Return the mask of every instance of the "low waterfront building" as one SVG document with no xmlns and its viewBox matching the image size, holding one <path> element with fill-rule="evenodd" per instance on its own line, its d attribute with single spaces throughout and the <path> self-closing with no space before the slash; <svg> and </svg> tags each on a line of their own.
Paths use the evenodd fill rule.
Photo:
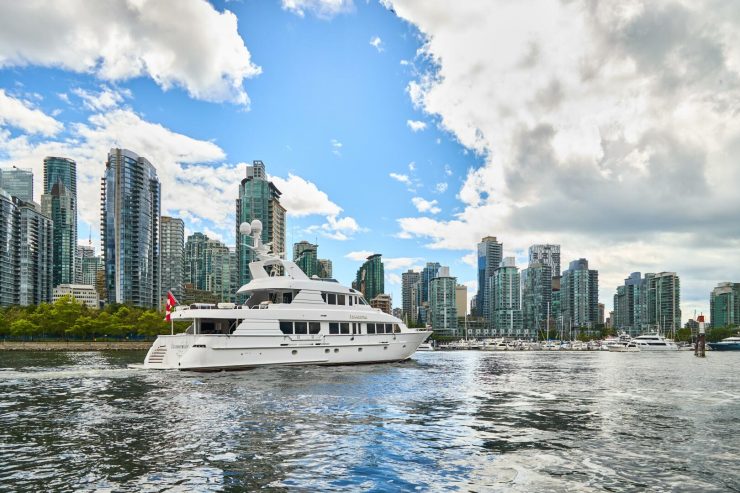
<svg viewBox="0 0 740 493">
<path fill-rule="evenodd" d="M 99 297 L 94 285 L 72 284 L 60 284 L 53 289 L 53 302 L 64 296 L 71 295 L 76 300 L 83 303 L 90 308 L 97 309 L 99 308 Z"/>
</svg>

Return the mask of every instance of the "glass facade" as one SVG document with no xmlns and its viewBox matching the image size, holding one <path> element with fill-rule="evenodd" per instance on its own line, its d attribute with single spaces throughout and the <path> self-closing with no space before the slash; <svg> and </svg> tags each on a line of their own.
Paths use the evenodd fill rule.
<svg viewBox="0 0 740 493">
<path fill-rule="evenodd" d="M 416 309 L 417 305 L 415 298 L 415 289 L 417 289 L 421 279 L 421 273 L 409 270 L 402 274 L 402 318 L 406 323 L 415 322 L 418 320 L 418 314 Z"/>
<path fill-rule="evenodd" d="M 33 174 L 32 170 L 13 166 L 8 168 L 0 168 L 0 188 L 5 190 L 10 195 L 16 197 L 24 201 L 29 202 L 33 202 Z"/>
<path fill-rule="evenodd" d="M 571 262 L 568 270 L 564 271 L 561 279 L 560 300 L 561 324 L 562 329 L 566 331 L 572 327 L 576 329 L 593 329 L 598 321 L 598 271 L 589 269 L 588 261 L 584 258 Z"/>
<path fill-rule="evenodd" d="M 101 208 L 101 236 L 105 268 L 105 289 L 109 302 L 126 303 L 147 308 L 160 306 L 160 252 L 159 231 L 160 209 L 160 185 L 155 168 L 148 160 L 131 151 L 123 149 L 111 149 L 102 181 Z"/>
<path fill-rule="evenodd" d="M 77 224 L 76 161 L 61 157 L 45 157 L 44 162 L 44 189 L 41 201 L 43 212 L 53 220 L 54 225 L 53 286 L 74 283 L 76 274 Z"/>
<path fill-rule="evenodd" d="M 429 316 L 431 325 L 433 330 L 440 335 L 454 337 L 458 335 L 457 311 L 456 302 L 456 293 L 457 279 L 453 277 L 444 276 L 446 277 L 436 277 L 430 280 L 429 287 Z"/>
<path fill-rule="evenodd" d="M 0 189 L 0 306 L 7 306 L 19 304 L 17 285 L 20 273 L 20 239 L 17 233 L 19 227 L 20 217 L 18 206 L 19 200 L 14 198 L 8 193 Z"/>
<path fill-rule="evenodd" d="M 523 329 L 523 321 L 520 296 L 520 275 L 512 257 L 508 257 L 502 261 L 501 266 L 495 270 L 493 275 L 489 280 L 489 286 L 494 296 L 493 307 L 489 321 L 495 335 L 503 337 L 513 337 L 520 338 L 525 336 Z"/>
<path fill-rule="evenodd" d="M 218 240 L 210 239 L 202 233 L 197 232 L 189 236 L 185 244 L 183 259 L 183 283 L 191 290 L 209 293 L 213 295 L 211 299 L 223 302 L 231 302 L 235 300 L 235 294 L 238 288 L 235 275 L 236 257 L 235 252 Z M 187 300 L 191 301 L 204 301 L 202 300 Z"/>
<path fill-rule="evenodd" d="M 23 201 L 0 190 L 0 306 L 19 305 L 36 305 L 43 302 L 49 302 L 52 298 L 52 255 L 53 227 L 51 219 L 42 213 L 39 204 Z"/>
<path fill-rule="evenodd" d="M 184 229 L 184 223 L 182 219 L 165 216 L 162 216 L 160 225 L 161 247 L 161 278 L 162 296 L 165 297 L 168 291 L 172 292 L 175 298 L 179 300 L 183 293 Z"/>
<path fill-rule="evenodd" d="M 384 293 L 384 267 L 381 258 L 381 254 L 375 254 L 368 257 L 365 263 L 359 268 L 357 272 L 355 285 L 358 290 L 363 293 L 366 300 L 371 300 L 379 295 Z"/>
<path fill-rule="evenodd" d="M 546 332 L 548 325 L 548 316 L 552 316 L 552 272 L 550 266 L 540 261 L 536 260 L 521 272 L 523 329 L 529 339 L 536 339 L 539 333 Z"/>
<path fill-rule="evenodd" d="M 494 272 L 501 264 L 503 257 L 503 244 L 498 242 L 496 237 L 483 237 L 477 247 L 478 277 L 477 312 L 473 315 L 482 316 L 490 321 L 492 314 L 494 293 L 488 291 L 491 284 L 488 280 L 492 277 Z"/>
<path fill-rule="evenodd" d="M 298 266 L 308 277 L 319 276 L 319 265 L 317 255 L 318 245 L 306 241 L 302 241 L 293 245 L 293 260 Z"/>
<path fill-rule="evenodd" d="M 712 290 L 710 300 L 710 321 L 713 328 L 717 328 L 732 327 L 740 325 L 740 283 L 722 282 Z"/>
<path fill-rule="evenodd" d="M 247 166 L 247 176 L 240 182 L 238 197 L 236 201 L 236 248 L 238 279 L 240 285 L 248 283 L 251 279 L 251 274 L 248 267 L 254 258 L 252 251 L 248 246 L 252 246 L 252 237 L 240 235 L 239 228 L 240 224 L 244 222 L 250 223 L 256 219 L 260 220 L 263 226 L 261 237 L 263 244 L 271 243 L 272 252 L 283 255 L 285 251 L 285 209 L 280 205 L 279 200 L 281 193 L 272 183 L 266 180 L 265 165 L 260 161 L 254 161 L 252 166 Z"/>
<path fill-rule="evenodd" d="M 19 207 L 20 217 L 19 231 L 20 243 L 20 255 L 19 286 L 18 303 L 23 306 L 37 305 L 43 302 L 52 302 L 52 292 L 53 224 L 51 218 L 41 212 L 40 206 L 34 203 L 22 202 Z"/>
<path fill-rule="evenodd" d="M 552 273 L 552 277 L 559 277 L 561 273 L 560 260 L 560 245 L 548 244 L 536 244 L 529 247 L 529 265 L 539 262 L 550 267 Z"/>
</svg>

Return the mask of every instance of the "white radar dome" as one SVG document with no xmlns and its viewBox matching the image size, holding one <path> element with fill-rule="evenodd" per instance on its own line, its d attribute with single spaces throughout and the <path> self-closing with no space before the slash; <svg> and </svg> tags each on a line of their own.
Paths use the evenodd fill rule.
<svg viewBox="0 0 740 493">
<path fill-rule="evenodd" d="M 252 228 L 248 222 L 242 222 L 239 227 L 239 232 L 243 235 L 249 235 L 251 234 Z"/>
<path fill-rule="evenodd" d="M 261 221 L 257 219 L 256 219 L 252 221 L 251 226 L 251 230 L 256 234 L 261 234 L 263 227 Z"/>
</svg>

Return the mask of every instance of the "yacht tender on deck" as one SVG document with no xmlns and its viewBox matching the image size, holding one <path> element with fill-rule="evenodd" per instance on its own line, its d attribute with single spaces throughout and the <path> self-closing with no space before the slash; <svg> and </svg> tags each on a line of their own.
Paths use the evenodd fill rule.
<svg viewBox="0 0 740 493">
<path fill-rule="evenodd" d="M 308 278 L 296 264 L 269 253 L 269 246 L 261 244 L 262 223 L 256 221 L 241 224 L 240 233 L 252 236 L 256 260 L 249 265 L 252 280 L 236 292 L 249 296 L 245 304 L 221 303 L 217 305 L 197 304 L 176 307 L 170 318 L 193 322 L 184 333 L 158 336 L 146 356 L 142 368 L 210 371 L 247 368 L 266 365 L 335 364 L 390 362 L 408 359 L 428 337 L 432 331 L 410 329 L 399 319 L 369 306 L 359 291 L 338 284 L 335 280 Z M 281 270 L 285 275 L 274 275 Z"/>
</svg>

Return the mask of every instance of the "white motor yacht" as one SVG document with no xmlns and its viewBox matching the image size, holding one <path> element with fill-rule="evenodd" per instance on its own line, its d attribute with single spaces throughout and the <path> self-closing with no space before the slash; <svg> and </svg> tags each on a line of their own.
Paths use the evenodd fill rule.
<svg viewBox="0 0 740 493">
<path fill-rule="evenodd" d="M 647 334 L 641 335 L 631 340 L 633 341 L 640 351 L 674 351 L 678 350 L 677 344 L 673 341 L 665 338 L 659 334 Z"/>
<path fill-rule="evenodd" d="M 613 352 L 638 352 L 641 350 L 634 341 L 630 341 L 625 343 L 618 343 L 612 344 L 607 347 L 608 351 Z"/>
<path fill-rule="evenodd" d="M 140 368 L 209 371 L 239 369 L 270 365 L 290 365 L 313 364 L 322 365 L 390 362 L 408 359 L 430 335 L 432 331 L 410 329 L 399 319 L 369 306 L 360 292 L 327 279 L 308 278 L 296 264 L 269 253 L 270 247 L 261 243 L 262 222 L 256 220 L 239 226 L 241 234 L 252 236 L 256 261 L 250 262 L 251 281 L 238 290 L 238 294 L 249 296 L 245 304 L 221 303 L 216 305 L 198 304 L 177 307 L 171 314 L 172 321 L 190 321 L 188 329 L 183 333 L 159 336 L 154 342 Z"/>
</svg>

